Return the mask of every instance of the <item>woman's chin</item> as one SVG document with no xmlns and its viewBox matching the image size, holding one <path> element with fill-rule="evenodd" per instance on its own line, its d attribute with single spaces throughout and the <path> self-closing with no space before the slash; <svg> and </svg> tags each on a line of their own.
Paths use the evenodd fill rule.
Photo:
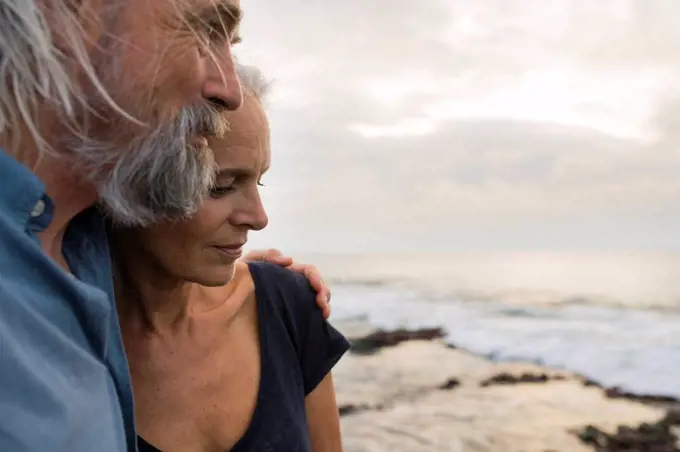
<svg viewBox="0 0 680 452">
<path fill-rule="evenodd" d="M 205 272 L 197 277 L 194 282 L 209 287 L 218 287 L 226 285 L 234 278 L 235 270 L 235 264 L 228 265 L 223 265 L 218 268 L 214 268 L 209 272 Z"/>
</svg>

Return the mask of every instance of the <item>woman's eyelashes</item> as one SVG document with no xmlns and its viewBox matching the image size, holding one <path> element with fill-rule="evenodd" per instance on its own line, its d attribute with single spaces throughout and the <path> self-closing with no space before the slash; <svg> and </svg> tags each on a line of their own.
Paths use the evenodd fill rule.
<svg viewBox="0 0 680 452">
<path fill-rule="evenodd" d="M 215 185 L 210 191 L 210 196 L 213 198 L 218 198 L 223 197 L 235 191 L 241 186 L 245 186 L 250 181 L 246 180 L 239 180 L 239 178 L 233 178 L 235 179 L 225 182 L 221 182 Z M 255 184 L 259 187 L 262 187 L 266 186 L 260 181 L 262 180 L 257 180 Z"/>
<path fill-rule="evenodd" d="M 210 196 L 213 198 L 219 198 L 225 196 L 231 192 L 233 192 L 235 188 L 234 184 L 226 186 L 217 185 L 213 187 L 210 191 Z"/>
</svg>

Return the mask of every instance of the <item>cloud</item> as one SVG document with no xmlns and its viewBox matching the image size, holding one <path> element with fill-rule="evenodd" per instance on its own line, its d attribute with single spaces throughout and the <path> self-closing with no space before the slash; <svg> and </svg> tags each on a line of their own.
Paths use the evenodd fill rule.
<svg viewBox="0 0 680 452">
<path fill-rule="evenodd" d="M 268 1 L 247 4 L 242 57 L 259 65 L 275 79 L 275 95 L 268 107 L 272 126 L 273 165 L 264 194 L 271 218 L 269 230 L 255 237 L 255 244 L 304 251 L 457 249 L 490 247 L 559 247 L 680 248 L 674 229 L 680 226 L 680 101 L 667 93 L 677 92 L 680 72 L 680 32 L 672 21 L 680 12 L 680 3 L 670 0 L 550 0 L 540 3 L 516 0 L 403 1 L 351 0 L 340 2 Z"/>
</svg>

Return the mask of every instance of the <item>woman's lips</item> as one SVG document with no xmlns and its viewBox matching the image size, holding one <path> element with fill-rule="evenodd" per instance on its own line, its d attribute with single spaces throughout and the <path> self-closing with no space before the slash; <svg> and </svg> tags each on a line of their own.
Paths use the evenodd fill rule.
<svg viewBox="0 0 680 452">
<path fill-rule="evenodd" d="M 243 252 L 243 245 L 236 245 L 232 246 L 213 246 L 213 248 L 223 255 L 229 258 L 234 260 L 238 259 L 242 256 Z"/>
</svg>

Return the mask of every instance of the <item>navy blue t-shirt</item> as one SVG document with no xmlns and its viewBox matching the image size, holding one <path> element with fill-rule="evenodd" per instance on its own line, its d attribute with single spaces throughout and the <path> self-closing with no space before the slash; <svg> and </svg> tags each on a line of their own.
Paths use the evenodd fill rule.
<svg viewBox="0 0 680 452">
<path fill-rule="evenodd" d="M 262 364 L 258 398 L 251 422 L 244 436 L 237 442 L 230 452 L 311 452 L 304 398 L 312 392 L 349 348 L 349 342 L 324 319 L 315 302 L 316 295 L 305 277 L 276 265 L 267 263 L 248 263 L 254 281 L 256 293 Z M 139 452 L 160 452 L 160 451 L 139 437 Z"/>
</svg>

